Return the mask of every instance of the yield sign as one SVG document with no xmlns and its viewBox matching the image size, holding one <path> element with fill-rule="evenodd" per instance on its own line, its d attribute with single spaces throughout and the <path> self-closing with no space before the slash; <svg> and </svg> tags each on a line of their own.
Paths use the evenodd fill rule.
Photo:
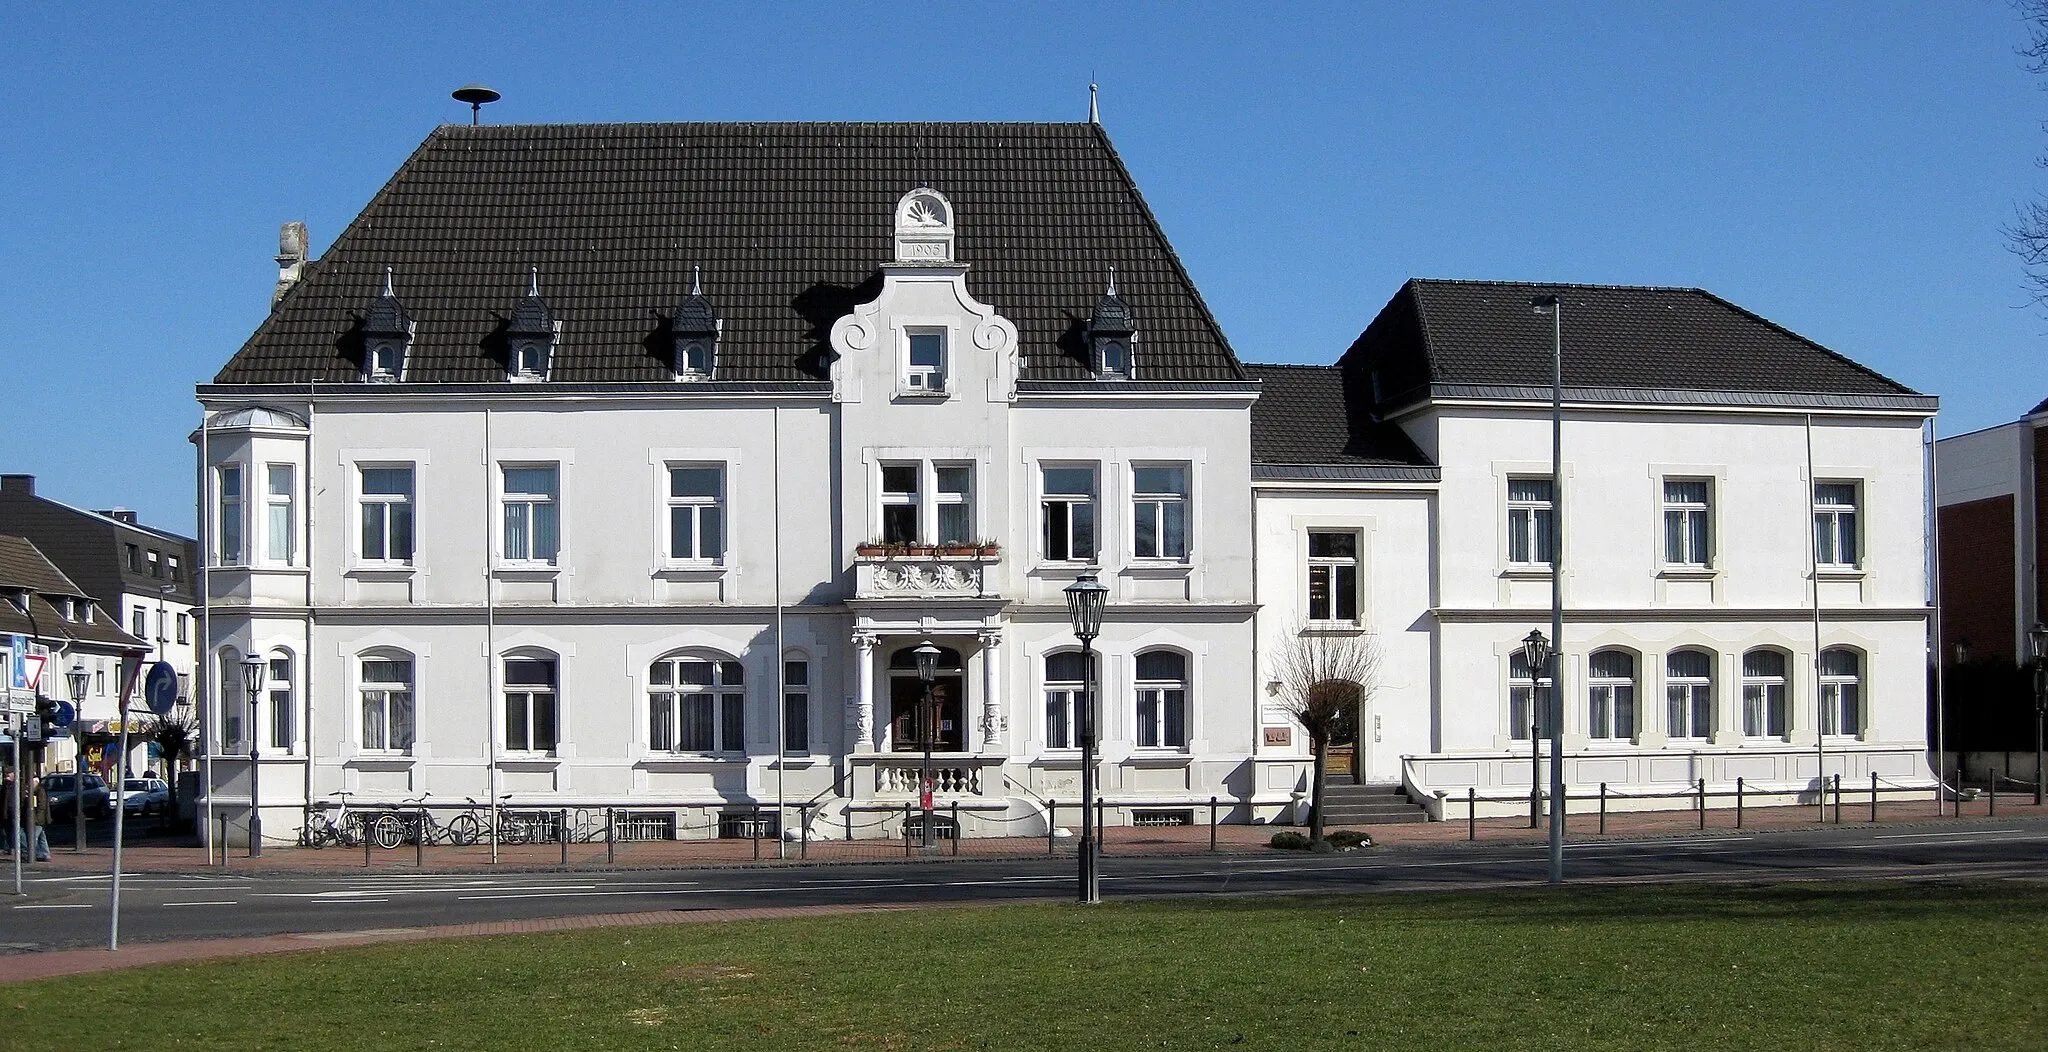
<svg viewBox="0 0 2048 1052">
<path fill-rule="evenodd" d="M 45 665 L 47 661 L 47 656 L 24 654 L 20 657 L 23 681 L 19 688 L 30 691 L 34 691 L 38 684 Z"/>
</svg>

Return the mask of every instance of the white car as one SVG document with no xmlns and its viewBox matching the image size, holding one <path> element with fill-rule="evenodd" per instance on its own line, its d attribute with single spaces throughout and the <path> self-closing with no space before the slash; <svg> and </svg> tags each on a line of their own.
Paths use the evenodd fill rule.
<svg viewBox="0 0 2048 1052">
<path fill-rule="evenodd" d="M 144 815 L 166 813 L 169 805 L 169 788 L 166 781 L 156 778 L 128 778 L 123 783 L 123 808 L 127 815 Z"/>
</svg>

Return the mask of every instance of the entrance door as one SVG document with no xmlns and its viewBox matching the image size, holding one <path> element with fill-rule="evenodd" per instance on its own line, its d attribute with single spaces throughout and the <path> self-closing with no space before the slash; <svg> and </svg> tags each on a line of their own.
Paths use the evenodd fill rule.
<svg viewBox="0 0 2048 1052">
<path fill-rule="evenodd" d="M 891 678 L 891 750 L 899 752 L 922 752 L 928 735 L 934 752 L 965 752 L 965 736 L 962 715 L 963 680 L 961 676 L 940 674 L 933 682 L 930 727 L 921 717 L 924 683 L 914 676 L 899 676 Z"/>
</svg>

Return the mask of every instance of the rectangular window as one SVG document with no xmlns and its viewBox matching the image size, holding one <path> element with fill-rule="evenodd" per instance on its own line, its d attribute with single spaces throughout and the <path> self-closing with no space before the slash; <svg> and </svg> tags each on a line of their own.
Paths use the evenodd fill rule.
<svg viewBox="0 0 2048 1052">
<path fill-rule="evenodd" d="M 908 332 L 906 380 L 907 387 L 913 390 L 937 392 L 945 390 L 946 368 L 946 349 L 944 332 Z"/>
<path fill-rule="evenodd" d="M 1184 465 L 1133 466 L 1133 552 L 1138 558 L 1186 559 L 1188 551 L 1188 468 Z"/>
<path fill-rule="evenodd" d="M 555 563 L 558 555 L 558 503 L 559 475 L 557 465 L 506 466 L 502 467 L 503 558 L 509 562 Z"/>
<path fill-rule="evenodd" d="M 244 541 L 245 531 L 243 473 L 241 465 L 225 465 L 218 469 L 217 493 L 218 497 L 218 558 L 222 565 L 241 565 L 245 558 Z M 131 566 L 139 570 L 139 558 L 131 558 Z"/>
<path fill-rule="evenodd" d="M 157 642 L 163 642 L 168 641 L 168 621 L 166 611 L 160 608 L 157 612 Z"/>
<path fill-rule="evenodd" d="M 1859 563 L 1858 537 L 1859 487 L 1855 482 L 1821 482 L 1814 485 L 1814 538 L 1816 563 L 1824 567 L 1856 567 Z"/>
<path fill-rule="evenodd" d="M 292 700 L 292 672 L 290 658 L 273 656 L 269 661 L 268 677 L 270 713 L 270 749 L 290 752 L 294 744 L 294 706 Z"/>
<path fill-rule="evenodd" d="M 414 468 L 408 466 L 360 467 L 360 494 L 361 558 L 367 562 L 411 563 L 414 552 L 414 517 L 413 512 Z"/>
<path fill-rule="evenodd" d="M 1312 531 L 1308 534 L 1308 580 L 1309 618 L 1314 621 L 1355 623 L 1358 619 L 1358 535 L 1352 532 Z"/>
<path fill-rule="evenodd" d="M 719 561 L 724 556 L 724 469 L 719 466 L 674 466 L 669 469 L 669 558 L 680 561 Z"/>
<path fill-rule="evenodd" d="M 166 557 L 169 579 L 174 583 L 181 583 L 183 580 L 181 560 L 178 556 L 173 554 Z"/>
<path fill-rule="evenodd" d="M 921 517 L 920 483 L 921 465 L 916 463 L 894 463 L 882 465 L 881 523 L 883 544 L 899 545 L 920 543 L 919 521 Z"/>
<path fill-rule="evenodd" d="M 148 573 L 153 578 L 161 578 L 163 574 L 162 570 L 161 555 L 157 550 L 151 550 L 147 552 Z"/>
<path fill-rule="evenodd" d="M 147 611 L 138 605 L 131 612 L 131 634 L 138 638 L 146 641 L 148 637 L 147 626 Z"/>
<path fill-rule="evenodd" d="M 1078 718 L 1086 696 L 1084 678 L 1087 672 L 1082 655 L 1078 652 L 1066 651 L 1046 656 L 1044 661 L 1046 722 L 1045 727 L 1045 746 L 1050 749 L 1077 748 L 1080 744 Z"/>
<path fill-rule="evenodd" d="M 1059 466 L 1047 465 L 1041 468 L 1042 492 L 1042 553 L 1046 561 L 1092 561 L 1096 553 L 1096 468 L 1092 465 Z"/>
<path fill-rule="evenodd" d="M 974 544 L 972 504 L 972 467 L 957 465 L 935 466 L 937 527 L 937 544 Z"/>
<path fill-rule="evenodd" d="M 135 544 L 125 544 L 125 554 L 127 567 L 130 571 L 139 573 L 143 571 L 141 552 L 140 546 Z"/>
<path fill-rule="evenodd" d="M 176 616 L 176 642 L 181 645 L 188 644 L 189 640 L 189 615 L 181 612 Z"/>
<path fill-rule="evenodd" d="M 504 665 L 505 745 L 509 751 L 554 753 L 557 742 L 557 663 L 551 659 L 529 658 L 507 658 Z"/>
<path fill-rule="evenodd" d="M 295 534 L 294 498 L 295 488 L 295 468 L 291 465 L 272 464 L 267 466 L 267 508 L 266 531 L 267 556 L 270 562 L 289 565 L 293 562 Z"/>
<path fill-rule="evenodd" d="M 1826 735 L 1856 736 L 1862 731 L 1860 695 L 1860 660 L 1855 652 L 1839 649 L 1829 649 L 1821 654 L 1819 672 L 1822 732 Z"/>
<path fill-rule="evenodd" d="M 1781 652 L 1757 649 L 1745 655 L 1743 665 L 1743 731 L 1746 736 L 1756 738 L 1784 738 L 1788 729 L 1787 680 L 1787 664 Z"/>
<path fill-rule="evenodd" d="M 1710 542 L 1710 482 L 1704 479 L 1664 479 L 1663 489 L 1664 561 L 1670 565 L 1704 568 L 1709 564 Z"/>
<path fill-rule="evenodd" d="M 1551 480 L 1546 478 L 1510 478 L 1507 484 L 1508 562 L 1520 565 L 1549 565 L 1553 558 L 1554 491 Z"/>
<path fill-rule="evenodd" d="M 783 719 L 784 753 L 790 755 L 807 755 L 809 751 L 808 663 L 804 661 L 785 661 Z"/>
<path fill-rule="evenodd" d="M 1154 651 L 1138 655 L 1135 664 L 1137 702 L 1135 744 L 1141 747 L 1164 748 L 1184 748 L 1188 745 L 1186 696 L 1187 664 L 1184 656 L 1168 651 Z"/>
<path fill-rule="evenodd" d="M 362 748 L 369 751 L 404 752 L 412 748 L 414 738 L 413 663 L 410 659 L 366 658 L 361 661 Z"/>
</svg>

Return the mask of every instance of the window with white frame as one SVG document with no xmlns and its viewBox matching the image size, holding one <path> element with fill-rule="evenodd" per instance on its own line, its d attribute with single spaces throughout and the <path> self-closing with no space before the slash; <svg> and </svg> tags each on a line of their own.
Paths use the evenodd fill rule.
<svg viewBox="0 0 2048 1052">
<path fill-rule="evenodd" d="M 1823 735 L 1855 736 L 1860 734 L 1863 726 L 1860 685 L 1861 660 L 1857 652 L 1844 648 L 1831 648 L 1821 652 L 1819 666 L 1821 728 Z"/>
<path fill-rule="evenodd" d="M 943 545 L 962 545 L 974 543 L 976 539 L 973 526 L 972 475 L 971 465 L 934 465 L 936 518 L 936 543 Z"/>
<path fill-rule="evenodd" d="M 1788 732 L 1787 675 L 1787 660 L 1781 651 L 1757 648 L 1746 653 L 1743 658 L 1743 733 L 1750 738 L 1783 738 Z"/>
<path fill-rule="evenodd" d="M 1136 688 L 1135 745 L 1148 748 L 1185 748 L 1188 744 L 1187 721 L 1187 658 L 1178 652 L 1155 649 L 1136 656 Z"/>
<path fill-rule="evenodd" d="M 905 332 L 906 346 L 905 383 L 909 390 L 942 393 L 946 388 L 947 363 L 946 346 L 946 335 L 943 330 L 909 330 Z"/>
<path fill-rule="evenodd" d="M 1132 467 L 1133 551 L 1135 557 L 1184 560 L 1188 556 L 1189 492 L 1188 480 L 1189 470 L 1187 464 L 1153 464 Z"/>
<path fill-rule="evenodd" d="M 190 619 L 188 614 L 182 612 L 176 615 L 176 642 L 181 645 L 189 644 L 189 627 Z"/>
<path fill-rule="evenodd" d="M 922 517 L 921 486 L 922 465 L 915 462 L 905 463 L 886 463 L 881 466 L 881 522 L 883 543 L 892 545 L 915 544 L 920 542 L 920 521 Z"/>
<path fill-rule="evenodd" d="M 1632 654 L 1619 650 L 1606 650 L 1591 654 L 1588 664 L 1588 735 L 1594 740 L 1624 740 L 1634 738 L 1636 733 L 1635 660 Z"/>
<path fill-rule="evenodd" d="M 506 465 L 502 467 L 503 557 L 508 562 L 555 564 L 559 543 L 559 468 L 554 464 Z"/>
<path fill-rule="evenodd" d="M 359 684 L 361 715 L 361 748 L 368 752 L 406 753 L 412 749 L 415 731 L 414 662 L 410 656 L 396 653 L 381 653 L 362 656 L 359 662 Z"/>
<path fill-rule="evenodd" d="M 147 624 L 147 610 L 139 605 L 131 610 L 131 634 L 138 638 L 146 641 L 148 637 Z"/>
<path fill-rule="evenodd" d="M 1667 733 L 1672 738 L 1707 739 L 1712 736 L 1714 724 L 1713 681 L 1714 658 L 1711 654 L 1696 650 L 1679 650 L 1667 655 L 1666 687 L 1667 691 Z"/>
<path fill-rule="evenodd" d="M 784 661 L 783 733 L 783 750 L 786 755 L 801 756 L 810 753 L 809 732 L 809 685 L 808 680 L 809 662 L 793 659 Z"/>
<path fill-rule="evenodd" d="M 157 630 L 156 639 L 158 643 L 168 642 L 168 623 L 167 612 L 160 607 L 157 611 Z"/>
<path fill-rule="evenodd" d="M 1535 739 L 1542 740 L 1550 735 L 1548 695 L 1547 685 L 1539 682 L 1539 671 L 1547 674 L 1547 670 L 1532 670 L 1520 651 L 1516 650 L 1509 655 L 1508 687 L 1508 716 L 1510 739 L 1518 741 L 1530 741 L 1533 731 Z"/>
<path fill-rule="evenodd" d="M 507 751 L 553 754 L 557 746 L 558 709 L 558 662 L 552 655 L 523 655 L 506 657 L 503 662 L 504 744 Z"/>
<path fill-rule="evenodd" d="M 246 507 L 244 469 L 238 464 L 226 464 L 217 470 L 217 517 L 219 538 L 217 552 L 220 565 L 242 565 L 245 561 Z"/>
<path fill-rule="evenodd" d="M 649 747 L 652 751 L 702 753 L 743 753 L 745 749 L 745 684 L 743 667 L 739 662 L 708 657 L 676 656 L 654 661 L 649 674 Z"/>
<path fill-rule="evenodd" d="M 1096 518 L 1097 470 L 1095 465 L 1048 465 L 1041 465 L 1042 504 L 1042 557 L 1048 561 L 1092 561 L 1096 553 Z"/>
<path fill-rule="evenodd" d="M 266 466 L 266 557 L 272 563 L 289 565 L 293 562 L 295 542 L 295 467 L 289 464 L 271 464 Z"/>
<path fill-rule="evenodd" d="M 222 752 L 229 754 L 247 753 L 248 741 L 246 737 L 249 697 L 244 682 L 244 670 L 241 665 L 241 655 L 232 651 L 223 651 L 219 656 L 219 674 L 221 711 L 220 734 Z"/>
<path fill-rule="evenodd" d="M 167 572 L 170 580 L 175 583 L 183 583 L 181 559 L 175 554 L 166 556 Z"/>
<path fill-rule="evenodd" d="M 1552 562 L 1554 539 L 1554 488 L 1549 478 L 1510 478 L 1507 482 L 1508 563 L 1519 565 L 1548 565 Z"/>
<path fill-rule="evenodd" d="M 723 558 L 725 538 L 724 493 L 724 468 L 717 465 L 675 465 L 668 468 L 669 556 L 670 560 L 718 562 Z"/>
<path fill-rule="evenodd" d="M 1080 747 L 1079 718 L 1085 695 L 1086 660 L 1080 651 L 1063 651 L 1046 655 L 1044 660 L 1045 746 L 1049 749 L 1067 749 Z"/>
<path fill-rule="evenodd" d="M 1667 565 L 1706 569 L 1710 559 L 1710 533 L 1711 485 L 1709 480 L 1697 478 L 1668 478 L 1663 481 L 1664 560 Z"/>
<path fill-rule="evenodd" d="M 1311 621 L 1353 623 L 1358 622 L 1359 592 L 1358 533 L 1350 531 L 1312 531 L 1307 535 L 1308 551 L 1308 616 Z"/>
<path fill-rule="evenodd" d="M 360 558 L 366 562 L 410 564 L 414 553 L 414 469 L 412 465 L 371 466 L 361 464 L 359 471 Z"/>
<path fill-rule="evenodd" d="M 1857 567 L 1859 558 L 1858 525 L 1860 496 L 1858 483 L 1853 482 L 1817 482 L 1813 488 L 1814 505 L 1813 509 L 1815 560 L 1822 567 Z"/>
<path fill-rule="evenodd" d="M 293 700 L 293 660 L 285 651 L 273 651 L 268 660 L 267 689 L 270 709 L 269 730 L 270 734 L 269 749 L 291 752 L 295 741 L 295 708 Z"/>
<path fill-rule="evenodd" d="M 152 549 L 147 552 L 148 574 L 153 578 L 162 578 L 161 554 L 156 550 Z"/>
</svg>

